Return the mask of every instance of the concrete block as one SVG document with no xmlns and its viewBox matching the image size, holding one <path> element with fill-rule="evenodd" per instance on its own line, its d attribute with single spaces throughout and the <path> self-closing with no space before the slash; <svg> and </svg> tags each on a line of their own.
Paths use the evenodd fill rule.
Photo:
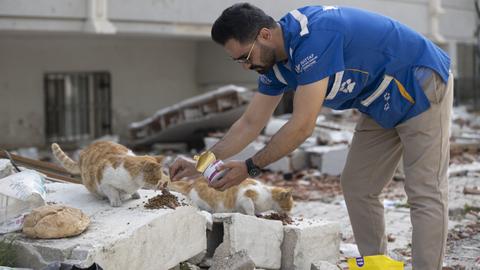
<svg viewBox="0 0 480 270">
<path fill-rule="evenodd" d="M 349 150 L 348 145 L 344 144 L 329 146 L 318 146 L 307 148 L 305 151 L 309 154 L 310 158 L 310 163 L 312 167 L 316 168 L 323 173 L 331 175 L 340 175 L 342 172 L 346 162 L 347 155 Z"/>
<path fill-rule="evenodd" d="M 188 206 L 184 206 L 174 209 L 158 209 L 150 210 L 143 207 L 147 199 L 159 194 L 149 190 L 139 190 L 142 199 L 125 201 L 121 207 L 111 208 L 107 201 L 101 201 L 88 192 L 82 185 L 53 183 L 47 185 L 47 202 L 64 204 L 80 209 L 90 217 L 91 223 L 85 232 L 78 236 L 69 238 L 48 240 L 28 239 L 18 233 L 15 243 L 18 248 L 19 256 L 18 266 L 40 269 L 52 262 L 58 261 L 75 263 L 81 267 L 86 267 L 95 262 L 105 269 L 169 269 L 190 258 L 200 253 L 206 249 L 206 222 L 204 217 L 199 214 L 195 208 Z M 178 198 L 182 195 L 174 193 Z"/>
<path fill-rule="evenodd" d="M 231 214 L 213 214 L 214 229 L 213 234 L 217 231 L 223 232 L 223 241 L 215 251 L 214 260 L 224 258 L 244 249 L 252 259 L 255 265 L 260 268 L 275 269 L 279 269 L 281 265 L 281 245 L 283 238 L 283 224 L 279 221 L 262 219 L 252 216 L 235 213 Z M 215 224 L 223 224 L 219 229 L 215 230 Z"/>
<path fill-rule="evenodd" d="M 335 265 L 328 262 L 323 261 L 321 262 L 315 263 L 311 265 L 311 269 L 309 270 L 339 270 L 340 268 Z"/>
<path fill-rule="evenodd" d="M 168 270 L 200 270 L 202 269 L 198 266 L 194 264 L 187 262 L 183 262 L 178 265 Z"/>
<path fill-rule="evenodd" d="M 305 219 L 294 224 L 284 226 L 284 238 L 282 246 L 282 269 L 297 270 L 310 270 L 312 263 L 324 261 L 332 263 L 336 263 L 338 259 L 340 240 L 340 227 L 339 223 L 335 222 L 316 220 L 309 220 Z"/>
<path fill-rule="evenodd" d="M 214 260 L 213 265 L 208 269 L 211 270 L 223 270 L 227 269 L 232 270 L 256 270 L 255 265 L 253 261 L 245 250 L 241 250 L 233 254 L 221 259 Z"/>
<path fill-rule="evenodd" d="M 268 136 L 272 136 L 280 130 L 288 121 L 288 119 L 272 118 L 271 118 L 269 122 L 267 124 L 264 130 L 264 134 Z"/>
</svg>

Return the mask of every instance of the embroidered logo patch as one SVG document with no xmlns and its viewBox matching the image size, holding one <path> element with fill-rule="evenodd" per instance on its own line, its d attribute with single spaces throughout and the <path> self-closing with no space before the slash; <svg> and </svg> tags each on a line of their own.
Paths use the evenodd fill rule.
<svg viewBox="0 0 480 270">
<path fill-rule="evenodd" d="M 364 258 L 362 257 L 357 257 L 356 259 L 356 263 L 358 267 L 363 267 L 364 265 Z"/>
<path fill-rule="evenodd" d="M 348 79 L 348 80 L 342 83 L 340 89 L 338 90 L 344 93 L 352 93 L 352 92 L 355 87 L 356 83 L 350 79 Z"/>
<path fill-rule="evenodd" d="M 314 54 L 310 54 L 310 55 L 301 60 L 300 63 L 295 66 L 295 70 L 298 74 L 299 73 L 306 71 L 315 64 L 317 63 L 318 56 Z"/>
<path fill-rule="evenodd" d="M 261 82 L 266 85 L 270 85 L 272 83 L 272 79 L 271 81 L 266 75 L 260 75 L 259 78 L 260 82 Z"/>
<path fill-rule="evenodd" d="M 390 108 L 389 99 L 390 101 L 390 92 L 389 94 L 388 92 L 384 94 L 383 97 L 385 102 L 384 107 L 384 111 L 388 111 Z"/>
<path fill-rule="evenodd" d="M 302 71 L 301 66 L 302 65 L 299 64 L 295 65 L 295 69 L 296 73 L 300 73 Z"/>
</svg>

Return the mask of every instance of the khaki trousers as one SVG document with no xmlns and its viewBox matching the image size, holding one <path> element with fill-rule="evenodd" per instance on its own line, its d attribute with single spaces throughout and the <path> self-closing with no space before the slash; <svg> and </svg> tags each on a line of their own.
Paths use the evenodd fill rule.
<svg viewBox="0 0 480 270">
<path fill-rule="evenodd" d="M 405 189 L 410 207 L 410 215 L 413 229 L 412 238 L 412 262 L 414 270 L 441 270 L 443 261 L 448 227 L 448 179 L 450 119 L 453 97 L 453 77 L 451 73 L 446 85 L 437 74 L 433 74 L 422 86 L 431 103 L 431 108 L 419 115 L 391 129 L 384 129 L 367 116 L 363 116 L 357 124 L 351 147 L 341 179 L 342 186 L 355 239 L 362 256 L 385 254 L 387 242 L 385 231 L 383 203 L 379 199 L 380 192 L 392 178 L 400 159 L 403 155 L 405 177 Z"/>
</svg>

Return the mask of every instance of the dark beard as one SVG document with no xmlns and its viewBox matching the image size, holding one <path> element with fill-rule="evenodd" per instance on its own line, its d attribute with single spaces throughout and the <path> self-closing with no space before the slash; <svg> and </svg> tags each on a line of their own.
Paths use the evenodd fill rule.
<svg viewBox="0 0 480 270">
<path fill-rule="evenodd" d="M 250 67 L 251 70 L 255 70 L 257 73 L 261 74 L 265 74 L 275 65 L 276 61 L 275 53 L 274 49 L 260 44 L 260 60 L 262 64 L 263 65 L 253 65 L 253 63 Z"/>
</svg>

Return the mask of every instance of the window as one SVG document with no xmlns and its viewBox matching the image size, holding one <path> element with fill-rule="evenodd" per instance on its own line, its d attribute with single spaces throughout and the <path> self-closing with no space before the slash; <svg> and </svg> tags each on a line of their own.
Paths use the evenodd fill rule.
<svg viewBox="0 0 480 270">
<path fill-rule="evenodd" d="M 45 92 L 46 124 L 46 135 L 47 143 L 58 142 L 65 144 L 71 143 L 74 144 L 91 140 L 104 135 L 111 134 L 112 130 L 111 95 L 111 81 L 109 72 L 93 72 L 91 73 L 49 73 L 45 75 L 44 82 Z"/>
</svg>

